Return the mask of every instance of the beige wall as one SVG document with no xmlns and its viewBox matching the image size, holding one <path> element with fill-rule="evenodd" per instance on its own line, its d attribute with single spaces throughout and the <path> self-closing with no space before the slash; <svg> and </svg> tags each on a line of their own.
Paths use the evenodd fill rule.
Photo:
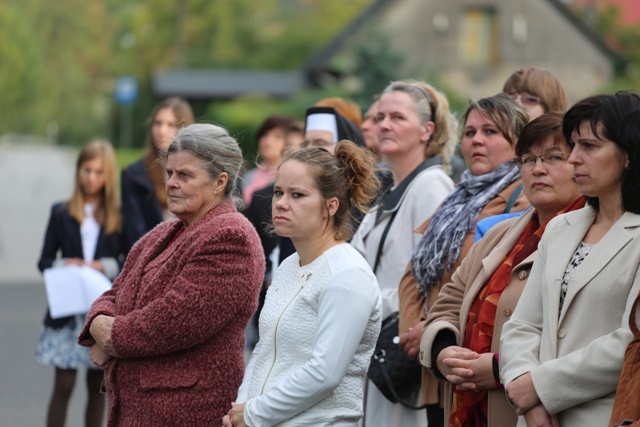
<svg viewBox="0 0 640 427">
<path fill-rule="evenodd" d="M 613 68 L 608 58 L 549 2 L 545 0 L 393 0 L 385 10 L 378 23 L 392 38 L 392 43 L 395 48 L 406 55 L 409 70 L 434 70 L 439 72 L 443 79 L 463 96 L 475 98 L 491 95 L 501 90 L 504 80 L 515 70 L 522 67 L 536 66 L 550 70 L 562 81 L 572 102 L 599 91 L 613 76 Z M 491 6 L 495 12 L 498 40 L 497 62 L 489 67 L 472 67 L 465 65 L 460 53 L 461 17 L 468 6 Z M 514 21 L 526 22 L 526 39 L 514 37 Z M 448 21 L 448 28 L 437 31 L 434 22 L 443 28 Z"/>
</svg>

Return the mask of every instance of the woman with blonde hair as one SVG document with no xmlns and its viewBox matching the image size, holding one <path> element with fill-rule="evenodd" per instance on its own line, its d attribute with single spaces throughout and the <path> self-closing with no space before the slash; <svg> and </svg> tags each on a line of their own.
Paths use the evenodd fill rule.
<svg viewBox="0 0 640 427">
<path fill-rule="evenodd" d="M 76 165 L 75 189 L 69 201 L 55 204 L 52 209 L 38 266 L 43 273 L 45 269 L 71 265 L 92 267 L 112 280 L 119 274 L 121 264 L 120 235 L 121 222 L 117 181 L 117 169 L 114 151 L 109 141 L 96 139 L 90 142 L 80 150 Z M 76 341 L 85 319 L 83 313 L 73 316 L 54 318 L 48 310 L 44 322 L 44 328 L 38 342 L 36 358 L 41 363 L 55 367 L 54 387 L 47 414 L 47 427 L 64 426 L 68 404 L 74 385 L 78 368 L 88 368 L 87 377 L 88 398 L 85 419 L 85 426 L 100 426 L 104 417 L 104 396 L 99 392 L 103 374 L 89 359 L 89 350 L 76 345 Z"/>
<path fill-rule="evenodd" d="M 455 132 L 456 122 L 449 109 L 449 104 L 445 95 L 425 82 L 409 80 L 392 82 L 382 93 L 379 101 L 376 121 L 381 154 L 388 160 L 393 176 L 392 185 L 386 189 L 375 204 L 372 212 L 366 215 L 350 243 L 364 256 L 376 275 L 383 298 L 383 314 L 385 319 L 399 310 L 398 284 L 420 236 L 414 233 L 414 229 L 430 217 L 448 194 L 453 190 L 454 184 L 447 174 L 456 140 Z M 423 411 L 415 411 L 387 399 L 370 380 L 367 384 L 365 426 L 387 426 L 394 425 L 413 426 L 426 424 L 426 418 Z"/>
</svg>

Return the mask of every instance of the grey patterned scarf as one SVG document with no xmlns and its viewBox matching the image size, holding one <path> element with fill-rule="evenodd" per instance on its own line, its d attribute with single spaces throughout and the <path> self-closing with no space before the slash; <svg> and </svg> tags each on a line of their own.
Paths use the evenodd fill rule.
<svg viewBox="0 0 640 427">
<path fill-rule="evenodd" d="M 418 282 L 418 286 L 426 296 L 429 288 L 437 283 L 441 278 L 445 269 L 445 260 L 447 269 L 451 270 L 459 256 L 462 244 L 468 233 L 475 224 L 476 219 L 484 207 L 498 194 L 520 177 L 518 168 L 511 160 L 502 164 L 491 172 L 478 176 L 473 176 L 467 169 L 463 172 L 461 180 L 457 187 L 444 201 L 434 214 L 426 231 L 416 248 L 412 257 L 412 272 Z"/>
</svg>

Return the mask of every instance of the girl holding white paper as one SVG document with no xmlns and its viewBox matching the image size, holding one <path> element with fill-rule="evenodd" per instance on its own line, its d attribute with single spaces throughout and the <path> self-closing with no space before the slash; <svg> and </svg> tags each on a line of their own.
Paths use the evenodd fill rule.
<svg viewBox="0 0 640 427">
<path fill-rule="evenodd" d="M 117 169 L 114 151 L 111 144 L 104 140 L 93 140 L 83 147 L 76 162 L 75 188 L 69 201 L 55 204 L 52 208 L 38 265 L 40 271 L 50 268 L 72 265 L 92 267 L 112 280 L 116 277 L 120 270 L 122 260 L 120 238 L 121 222 L 117 181 Z M 73 389 L 78 368 L 88 367 L 87 379 L 88 399 L 85 415 L 85 426 L 101 426 L 104 418 L 105 399 L 100 390 L 103 374 L 89 359 L 89 349 L 79 346 L 76 342 L 84 321 L 84 314 L 53 319 L 47 309 L 43 330 L 37 344 L 36 358 L 40 363 L 55 367 L 54 385 L 47 413 L 47 427 L 64 426 L 68 404 Z"/>
</svg>

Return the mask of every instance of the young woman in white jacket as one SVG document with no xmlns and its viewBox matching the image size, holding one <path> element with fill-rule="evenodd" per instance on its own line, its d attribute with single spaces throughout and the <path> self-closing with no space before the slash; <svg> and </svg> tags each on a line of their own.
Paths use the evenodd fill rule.
<svg viewBox="0 0 640 427">
<path fill-rule="evenodd" d="M 259 322 L 260 339 L 252 355 L 236 400 L 228 414 L 222 419 L 224 427 L 263 426 L 356 426 L 363 413 L 363 392 L 365 377 L 380 329 L 382 315 L 380 291 L 375 276 L 364 258 L 346 242 L 353 234 L 350 214 L 353 205 L 363 211 L 377 192 L 377 182 L 373 172 L 375 161 L 372 154 L 348 141 L 342 141 L 336 146 L 335 157 L 322 148 L 306 148 L 288 155 L 278 169 L 272 206 L 273 228 L 278 235 L 291 238 L 297 252 L 285 260 L 278 269 L 269 288 Z"/>
</svg>

